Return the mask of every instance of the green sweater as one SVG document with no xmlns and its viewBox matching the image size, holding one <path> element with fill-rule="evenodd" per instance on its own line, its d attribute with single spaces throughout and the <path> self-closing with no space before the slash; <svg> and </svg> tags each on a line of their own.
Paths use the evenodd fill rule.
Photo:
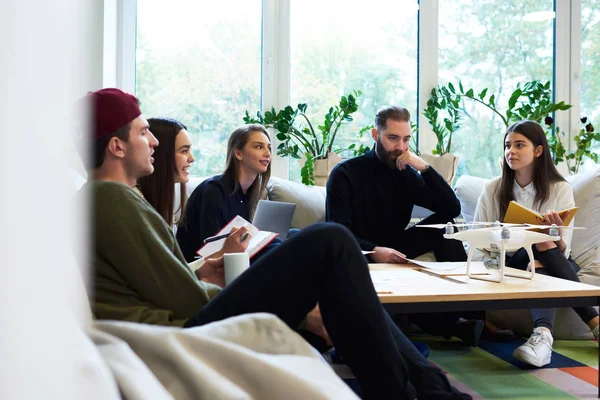
<svg viewBox="0 0 600 400">
<path fill-rule="evenodd" d="M 173 231 L 151 205 L 128 186 L 118 182 L 90 181 L 80 191 L 86 193 L 93 205 L 91 220 L 95 249 L 91 249 L 91 263 L 94 267 L 94 283 L 93 304 L 95 315 L 100 319 L 112 319 L 163 325 L 181 326 L 219 292 L 219 287 L 199 280 L 189 268 L 176 241 Z"/>
</svg>

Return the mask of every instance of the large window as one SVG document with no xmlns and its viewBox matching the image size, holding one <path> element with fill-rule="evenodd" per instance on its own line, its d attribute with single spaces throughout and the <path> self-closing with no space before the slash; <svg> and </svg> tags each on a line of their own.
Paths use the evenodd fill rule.
<svg viewBox="0 0 600 400">
<path fill-rule="evenodd" d="M 598 12 L 600 5 L 600 0 L 582 0 L 581 11 L 581 116 L 589 119 L 594 127 L 596 132 L 600 132 L 600 75 L 599 71 L 600 61 L 600 16 Z M 595 150 L 600 153 L 600 144 L 596 143 Z"/>
<path fill-rule="evenodd" d="M 225 153 L 228 136 L 241 123 L 245 110 L 255 110 L 260 109 L 262 4 L 260 0 L 230 0 L 223 2 L 211 2 L 191 0 L 142 0 L 138 2 L 136 57 L 136 94 L 141 100 L 146 118 L 164 116 L 178 119 L 187 126 L 192 138 L 196 160 L 191 171 L 193 175 L 206 176 L 222 172 L 225 165 Z"/>
<path fill-rule="evenodd" d="M 165 116 L 179 119 L 189 127 L 198 160 L 192 169 L 193 175 L 206 176 L 223 171 L 227 137 L 240 124 L 245 111 L 307 103 L 309 119 L 320 125 L 329 107 L 338 103 L 341 96 L 358 89 L 364 93 L 351 125 L 345 126 L 336 139 L 336 148 L 358 142 L 356 135 L 362 127 L 372 124 L 377 108 L 396 103 L 409 108 L 416 123 L 424 118 L 416 115 L 418 103 L 421 113 L 433 85 L 462 81 L 464 88 L 473 88 L 476 94 L 487 88 L 487 95 L 494 94 L 498 110 L 504 115 L 510 95 L 518 84 L 533 80 L 550 81 L 557 101 L 571 102 L 577 112 L 558 114 L 560 129 L 572 135 L 580 129 L 577 116 L 587 116 L 598 130 L 600 123 L 600 75 L 596 72 L 600 61 L 599 0 L 574 0 L 569 2 L 516 0 L 373 0 L 367 3 L 338 0 L 231 0 L 222 3 L 192 0 L 131 0 L 120 4 L 131 5 L 122 28 L 137 26 L 134 44 L 123 44 L 123 51 L 130 55 L 135 51 L 136 84 L 126 73 L 121 84 L 125 90 L 134 90 L 142 102 L 146 117 Z M 499 160 L 502 156 L 501 137 L 506 128 L 501 118 L 484 105 L 465 99 L 461 104 L 463 111 L 459 130 L 453 137 L 451 151 L 461 157 L 458 173 L 492 178 L 500 173 Z M 274 169 L 276 176 L 299 180 L 299 164 L 291 159 L 288 168 L 283 163 Z M 436 146 L 426 123 L 418 146 L 421 152 L 429 152 Z M 569 61 L 568 53 L 580 50 L 571 38 L 581 34 L 581 60 Z M 133 57 L 120 57 L 124 69 Z M 367 134 L 361 142 L 370 146 L 373 142 Z M 135 36 L 127 31 L 126 38 Z"/>
<path fill-rule="evenodd" d="M 462 82 L 465 88 L 473 88 L 476 95 L 487 87 L 488 95 L 495 94 L 495 102 L 502 113 L 506 111 L 508 99 L 518 83 L 522 84 L 531 80 L 551 81 L 553 74 L 553 0 L 544 0 L 533 2 L 529 0 L 498 1 L 494 0 L 445 0 L 439 2 L 439 80 L 441 84 Z M 500 118 L 488 108 L 467 98 L 463 102 L 464 112 L 460 122 L 461 128 L 452 138 L 452 152 L 461 157 L 458 173 L 489 177 L 497 176 L 500 172 L 498 159 L 502 156 L 502 136 L 506 127 Z"/>
<path fill-rule="evenodd" d="M 336 137 L 336 146 L 344 147 L 357 142 L 356 135 L 363 126 L 372 124 L 377 109 L 382 106 L 394 104 L 406 106 L 414 116 L 416 111 L 417 99 L 417 22 L 418 0 L 373 0 L 368 3 L 339 0 L 292 0 L 290 13 L 291 41 L 291 104 L 307 103 L 310 119 L 321 124 L 328 109 L 339 102 L 340 97 L 356 89 L 364 92 L 352 124 L 344 127 L 343 132 Z M 290 162 L 290 179 L 299 179 L 298 163 Z M 363 138 L 363 143 L 369 145 L 373 143 L 370 133 Z M 307 21 L 311 22 L 308 30 Z"/>
</svg>

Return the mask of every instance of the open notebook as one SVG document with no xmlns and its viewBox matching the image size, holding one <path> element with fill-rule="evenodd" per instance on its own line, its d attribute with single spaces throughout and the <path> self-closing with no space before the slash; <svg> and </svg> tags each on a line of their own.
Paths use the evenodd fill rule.
<svg viewBox="0 0 600 400">
<path fill-rule="evenodd" d="M 243 226 L 247 226 L 250 234 L 251 234 L 250 242 L 246 250 L 251 258 L 270 242 L 278 236 L 277 233 L 266 231 L 261 231 L 243 218 L 238 215 L 234 218 L 217 233 L 214 235 L 216 236 L 230 232 L 234 228 L 239 228 Z M 196 252 L 201 257 L 206 257 L 220 250 L 222 247 L 226 239 L 224 238 L 216 241 L 207 243 Z"/>
<path fill-rule="evenodd" d="M 509 205 L 505 216 L 503 222 L 510 223 L 523 224 L 527 223 L 535 225 L 539 225 L 541 222 L 535 217 L 540 217 L 543 221 L 543 215 L 524 206 L 512 200 Z M 577 206 L 572 208 L 563 210 L 558 212 L 559 215 L 563 221 L 563 226 L 568 226 L 578 210 Z"/>
</svg>

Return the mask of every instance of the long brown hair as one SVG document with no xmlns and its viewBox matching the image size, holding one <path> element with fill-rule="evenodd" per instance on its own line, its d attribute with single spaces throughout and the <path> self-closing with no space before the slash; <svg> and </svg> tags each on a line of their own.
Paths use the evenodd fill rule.
<svg viewBox="0 0 600 400">
<path fill-rule="evenodd" d="M 542 154 L 538 157 L 534 158 L 533 175 L 533 183 L 536 193 L 534 201 L 534 205 L 540 206 L 547 200 L 550 195 L 550 189 L 553 183 L 565 180 L 553 164 L 547 139 L 543 128 L 535 121 L 524 120 L 511 125 L 506 131 L 503 141 L 503 148 L 505 145 L 506 137 L 511 133 L 517 133 L 523 135 L 533 143 L 534 149 L 541 145 L 543 149 Z M 495 195 L 499 198 L 499 216 L 504 217 L 509 204 L 514 198 L 514 194 L 513 189 L 515 177 L 515 173 L 506 162 L 506 157 L 503 156 L 501 183 Z"/>
<path fill-rule="evenodd" d="M 138 185 L 144 197 L 156 210 L 170 226 L 173 225 L 175 190 L 175 175 L 177 171 L 175 163 L 175 145 L 176 137 L 182 129 L 187 129 L 185 125 L 176 120 L 168 118 L 152 118 L 148 120 L 150 126 L 149 129 L 156 137 L 160 144 L 155 149 L 153 156 L 155 169 L 153 173 L 138 180 Z M 186 202 L 186 187 L 185 183 L 180 183 L 180 205 L 179 210 L 183 210 Z"/>
<path fill-rule="evenodd" d="M 262 125 L 254 124 L 249 124 L 238 127 L 230 136 L 228 141 L 226 163 L 226 168 L 223 174 L 230 177 L 235 183 L 234 192 L 241 189 L 239 182 L 240 174 L 240 162 L 235 156 L 235 151 L 244 149 L 252 133 L 259 132 L 264 134 L 271 140 L 266 130 Z M 248 190 L 249 199 L 248 203 L 249 207 L 249 214 L 251 221 L 254 214 L 258 203 L 266 189 L 267 184 L 270 178 L 271 172 L 271 163 L 269 163 L 267 170 L 263 173 L 259 174 Z"/>
</svg>

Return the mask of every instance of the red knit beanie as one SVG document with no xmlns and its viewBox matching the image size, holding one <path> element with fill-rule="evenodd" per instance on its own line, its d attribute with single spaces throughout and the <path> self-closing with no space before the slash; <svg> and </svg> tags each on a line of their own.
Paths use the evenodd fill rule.
<svg viewBox="0 0 600 400">
<path fill-rule="evenodd" d="M 142 114 L 142 113 L 137 103 L 137 99 L 132 95 L 115 88 L 107 88 L 93 92 L 89 92 L 86 97 L 91 101 L 91 132 L 96 140 L 106 135 L 111 134 L 135 119 Z"/>
</svg>

